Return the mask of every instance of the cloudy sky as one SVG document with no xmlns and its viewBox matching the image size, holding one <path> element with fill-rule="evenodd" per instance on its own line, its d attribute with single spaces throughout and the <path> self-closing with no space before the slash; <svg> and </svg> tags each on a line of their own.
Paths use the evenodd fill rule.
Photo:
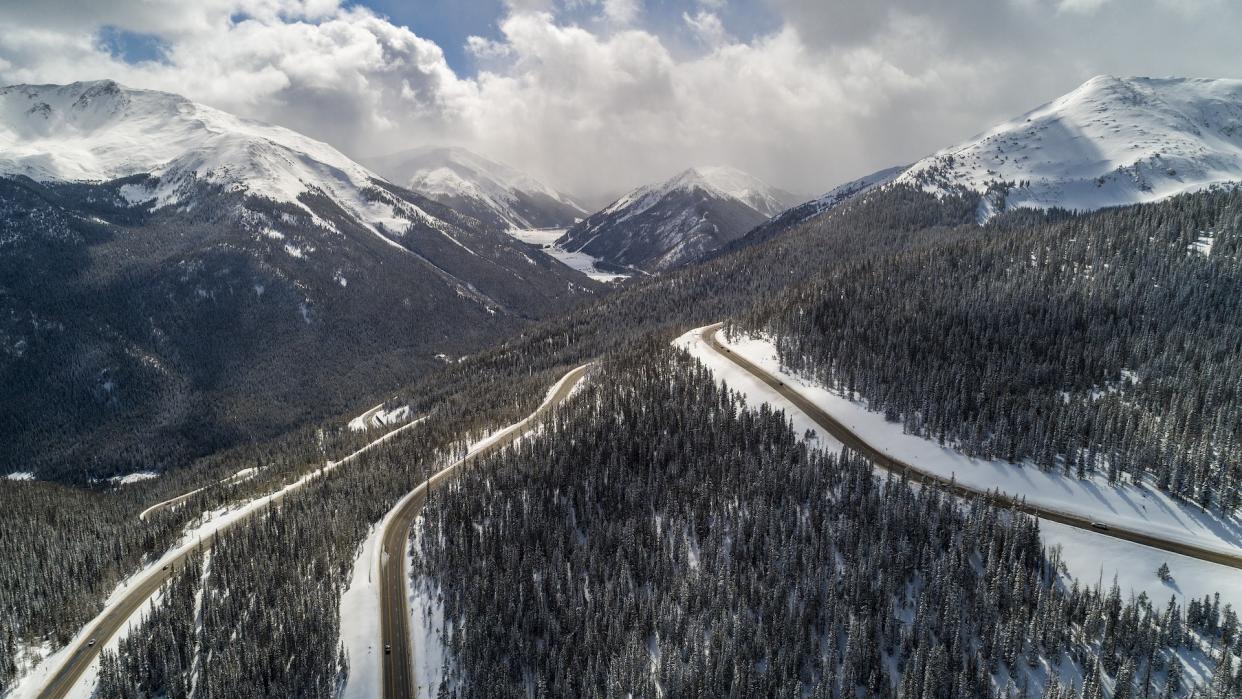
<svg viewBox="0 0 1242 699">
<path fill-rule="evenodd" d="M 553 185 L 593 200 L 698 164 L 731 164 L 795 192 L 813 194 L 882 167 L 909 162 L 1064 93 L 1095 74 L 1242 77 L 1242 52 L 1235 50 L 1242 2 L 1221 0 L 199 0 L 0 0 L 0 84 L 111 78 L 130 86 L 170 90 L 229 111 L 291 127 L 327 141 L 356 158 L 427 144 L 459 144 L 529 171 Z"/>
</svg>

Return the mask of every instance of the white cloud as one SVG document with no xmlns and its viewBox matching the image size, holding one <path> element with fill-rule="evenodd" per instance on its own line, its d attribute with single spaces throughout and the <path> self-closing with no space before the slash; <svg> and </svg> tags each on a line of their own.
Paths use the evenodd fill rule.
<svg viewBox="0 0 1242 699">
<path fill-rule="evenodd" d="M 718 15 L 712 12 L 700 10 L 692 16 L 688 13 L 683 13 L 683 19 L 698 40 L 705 45 L 712 48 L 716 48 L 734 41 L 725 28 Z"/>
<path fill-rule="evenodd" d="M 1237 6 L 1210 0 L 1186 4 L 1165 0 L 900 0 L 874 1 L 768 0 L 785 24 L 767 35 L 744 41 L 745 27 L 729 27 L 731 5 L 723 0 L 688 0 L 669 27 L 655 27 L 637 0 L 507 0 L 498 38 L 470 38 L 467 46 L 481 68 L 477 76 L 461 76 L 450 68 L 439 46 L 360 7 L 343 7 L 338 0 L 203 0 L 195 4 L 166 0 L 44 0 L 38 3 L 0 3 L 0 82 L 62 82 L 109 77 L 126 84 L 178 92 L 217 107 L 295 128 L 358 156 L 429 143 L 454 142 L 510 162 L 568 191 L 597 195 L 660 178 L 698 162 L 739 166 L 784 187 L 812 193 L 883 166 L 912 160 L 1058 95 L 1095 73 L 1235 75 L 1242 71 L 1242 54 L 1217 51 L 1242 18 Z M 155 35 L 167 49 L 162 60 L 131 65 L 109 55 L 96 38 L 104 24 Z M 570 24 L 555 12 L 566 7 L 598 13 L 584 24 Z"/>
<path fill-rule="evenodd" d="M 633 22 L 639 15 L 641 11 L 641 7 L 638 0 L 602 0 L 604 14 L 606 18 L 615 23 L 621 25 L 627 25 Z"/>
</svg>

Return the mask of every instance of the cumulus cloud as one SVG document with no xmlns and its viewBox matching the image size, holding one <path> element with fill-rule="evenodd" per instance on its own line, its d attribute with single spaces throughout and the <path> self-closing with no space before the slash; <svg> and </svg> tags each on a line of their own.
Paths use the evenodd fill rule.
<svg viewBox="0 0 1242 699">
<path fill-rule="evenodd" d="M 0 5 L 0 82 L 63 82 L 110 77 L 128 85 L 173 91 L 227 110 L 296 128 L 360 158 L 416 145 L 453 142 L 512 163 L 568 191 L 596 197 L 669 175 L 690 165 L 718 163 L 739 166 L 781 186 L 810 194 L 880 167 L 913 160 L 1056 96 L 1096 73 L 1239 75 L 1242 57 L 1217 50 L 1242 15 L 1238 5 L 1211 0 L 1197 2 L 1077 0 L 762 0 L 781 20 L 771 32 L 745 39 L 746 27 L 728 24 L 737 2 L 690 0 L 661 27 L 638 0 L 506 0 L 497 35 L 465 41 L 479 70 L 466 76 L 451 69 L 440 46 L 364 7 L 333 0 L 114 0 L 45 0 Z M 104 27 L 149 35 L 163 48 L 155 59 L 133 63 L 115 57 L 99 38 Z"/>
</svg>

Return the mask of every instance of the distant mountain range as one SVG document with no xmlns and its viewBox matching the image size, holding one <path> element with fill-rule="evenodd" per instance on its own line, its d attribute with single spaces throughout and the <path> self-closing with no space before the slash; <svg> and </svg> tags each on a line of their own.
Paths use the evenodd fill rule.
<svg viewBox="0 0 1242 699">
<path fill-rule="evenodd" d="M 558 242 L 559 247 L 571 252 L 582 252 L 612 265 L 654 272 L 673 268 L 696 260 L 750 231 L 795 202 L 795 197 L 737 169 L 726 167 L 700 167 L 689 169 L 666 181 L 638 188 L 570 228 Z"/>
<path fill-rule="evenodd" d="M 583 208 L 566 195 L 513 168 L 461 148 L 442 147 L 416 149 L 374 159 L 372 163 L 376 170 L 392 181 L 433 200 L 502 230 L 520 229 L 567 228 L 588 214 Z"/>
<path fill-rule="evenodd" d="M 170 465 L 246 438 L 270 433 L 348 408 L 364 397 L 439 366 L 438 353 L 460 356 L 597 292 L 599 285 L 502 231 L 385 180 L 328 146 L 286 129 L 239 118 L 168 93 L 123 88 L 110 80 L 62 85 L 20 85 L 0 89 L 0 381 L 6 386 L 0 405 L 0 472 L 10 459 L 23 458 L 25 470 L 89 470 L 96 476 Z"/>
</svg>

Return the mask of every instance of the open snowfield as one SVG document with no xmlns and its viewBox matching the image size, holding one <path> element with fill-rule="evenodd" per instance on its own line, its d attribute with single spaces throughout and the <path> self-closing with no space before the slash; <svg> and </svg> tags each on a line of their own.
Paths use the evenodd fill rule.
<svg viewBox="0 0 1242 699">
<path fill-rule="evenodd" d="M 378 647 L 380 635 L 379 554 L 383 526 L 374 526 L 364 542 L 355 561 L 349 586 L 342 595 L 340 605 L 340 640 L 344 645 L 350 665 L 349 675 L 340 695 L 343 699 L 356 699 L 378 697 L 382 690 L 381 651 Z"/>
<path fill-rule="evenodd" d="M 728 343 L 721 332 L 718 341 L 783 381 L 852 429 L 871 444 L 899 459 L 975 487 L 1025 495 L 1029 503 L 1087 515 L 1093 519 L 1225 551 L 1242 551 L 1242 521 L 1218 518 L 1193 506 L 1171 500 L 1160 491 L 1133 485 L 1113 487 L 1102 480 L 1080 480 L 1042 471 L 1033 466 L 973 459 L 929 440 L 904 433 L 900 424 L 886 422 L 882 414 L 868 411 L 864 402 L 851 400 L 781 370 L 774 346 L 766 340 L 751 338 Z M 1173 554 L 1122 540 L 1044 521 L 1040 523 L 1047 546 L 1062 545 L 1064 561 L 1072 574 L 1093 585 L 1102 575 L 1107 586 L 1115 575 L 1123 591 L 1146 592 L 1156 600 L 1166 600 L 1170 594 L 1198 596 L 1218 591 L 1236 605 L 1242 602 L 1242 571 Z M 677 339 L 675 344 L 688 350 L 731 387 L 746 396 L 750 404 L 768 403 L 790 415 L 796 433 L 803 436 L 812 420 L 770 388 L 701 342 L 698 328 Z M 1161 562 L 1168 562 L 1175 580 L 1166 586 L 1154 574 Z M 820 435 L 821 447 L 838 450 L 840 443 Z"/>
<path fill-rule="evenodd" d="M 583 252 L 569 252 L 558 247 L 555 242 L 565 233 L 566 229 L 510 229 L 509 235 L 523 242 L 539 247 L 546 253 L 566 265 L 598 281 L 609 282 L 628 278 L 629 275 L 606 272 L 596 268 L 597 259 Z"/>
</svg>

